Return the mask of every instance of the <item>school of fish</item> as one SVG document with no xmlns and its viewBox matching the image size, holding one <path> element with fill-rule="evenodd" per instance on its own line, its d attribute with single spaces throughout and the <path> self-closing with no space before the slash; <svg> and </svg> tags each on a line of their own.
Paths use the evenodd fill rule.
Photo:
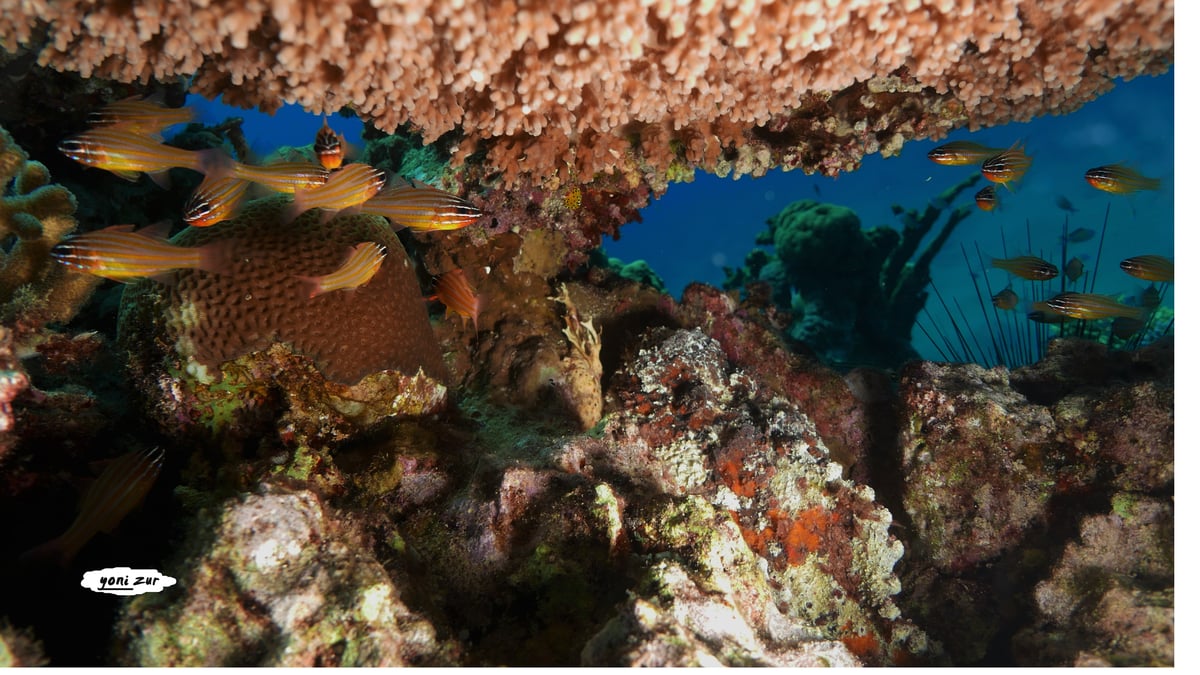
<svg viewBox="0 0 1200 675">
<path fill-rule="evenodd" d="M 1041 323 L 1062 323 L 1069 319 L 1089 321 L 1112 318 L 1114 333 L 1120 335 L 1140 330 L 1161 302 L 1161 295 L 1166 284 L 1173 282 L 1173 261 L 1159 254 L 1136 255 L 1121 261 L 1120 268 L 1130 276 L 1151 282 L 1136 305 L 1123 304 L 1119 300 L 1099 294 L 1065 291 L 1047 299 L 1035 300 L 1029 304 L 1028 320 Z M 992 183 L 977 192 L 974 198 L 978 208 L 986 212 L 995 211 L 999 205 L 996 184 L 1011 191 L 1033 165 L 1033 159 L 1019 140 L 1006 149 L 965 141 L 953 141 L 938 146 L 926 154 L 930 161 L 945 166 L 979 166 L 981 175 Z M 1111 194 L 1124 195 L 1161 189 L 1161 179 L 1148 177 L 1126 164 L 1116 163 L 1091 168 L 1084 172 L 1084 180 L 1092 187 Z M 1044 282 L 1058 277 L 1059 269 L 1053 263 L 1031 254 L 1007 258 L 992 258 L 989 265 L 1028 282 Z M 992 296 L 993 307 L 1003 310 L 1016 310 L 1020 299 L 1011 284 Z M 1092 228 L 1078 227 L 1059 237 L 1064 253 L 1067 246 L 1091 240 L 1097 234 Z M 1063 273 L 1073 287 L 1085 274 L 1084 257 L 1075 256 L 1065 263 Z M 1077 210 L 1066 197 L 1059 195 L 1055 204 L 1069 215 Z"/>
</svg>

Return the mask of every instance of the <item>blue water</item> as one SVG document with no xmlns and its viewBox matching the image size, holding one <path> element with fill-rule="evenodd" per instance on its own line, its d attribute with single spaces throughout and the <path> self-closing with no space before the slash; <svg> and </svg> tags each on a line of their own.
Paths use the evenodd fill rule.
<svg viewBox="0 0 1200 675">
<path fill-rule="evenodd" d="M 1095 292 L 1128 296 L 1147 285 L 1119 271 L 1119 260 L 1146 252 L 1174 257 L 1174 71 L 1166 75 L 1118 82 L 1115 89 L 1073 113 L 971 132 L 959 130 L 940 142 L 918 141 L 907 143 L 898 157 L 867 156 L 858 170 L 833 179 L 777 169 L 760 178 L 724 179 L 698 172 L 694 183 L 672 185 L 665 195 L 642 211 L 643 222 L 623 226 L 620 241 L 605 240 L 607 252 L 627 262 L 644 258 L 661 276 L 676 297 L 693 280 L 720 286 L 724 278 L 722 266 L 739 267 L 768 218 L 796 199 L 815 199 L 850 207 L 858 213 L 864 227 L 901 225 L 891 211 L 892 204 L 919 209 L 941 191 L 968 176 L 977 167 L 946 167 L 930 163 L 925 153 L 945 140 L 970 140 L 1002 148 L 1022 140 L 1035 163 L 1013 191 L 999 190 L 1001 205 L 997 212 L 977 212 L 960 224 L 932 265 L 933 280 L 952 307 L 955 297 L 976 318 L 979 305 L 959 243 L 972 252 L 972 267 L 980 271 L 973 257 L 976 243 L 985 254 L 998 257 L 1034 253 L 1059 264 L 1059 238 L 1066 213 L 1055 205 L 1057 197 L 1066 197 L 1078 211 L 1069 216 L 1069 229 L 1085 227 L 1100 231 L 1106 208 L 1111 211 L 1101 256 L 1096 258 L 1098 239 L 1071 246 L 1067 255 L 1085 257 L 1088 272 L 1099 269 Z M 291 105 L 271 116 L 193 97 L 188 99 L 204 123 L 217 123 L 232 115 L 244 117 L 243 130 L 254 151 L 262 157 L 279 145 L 309 145 L 321 120 Z M 1082 177 L 1088 168 L 1121 161 L 1163 181 L 1162 190 L 1115 197 L 1090 187 Z M 360 148 L 362 125 L 357 119 L 331 116 L 329 124 Z M 937 349 L 918 331 L 913 331 L 913 344 L 924 357 L 937 358 Z M 1008 284 L 1008 275 L 998 269 L 985 272 L 994 292 Z M 943 311 L 929 303 L 932 321 L 946 324 Z M 982 181 L 955 202 L 968 202 Z M 1163 305 L 1174 306 L 1174 292 L 1168 289 Z M 940 222 L 925 239 L 933 239 Z"/>
</svg>

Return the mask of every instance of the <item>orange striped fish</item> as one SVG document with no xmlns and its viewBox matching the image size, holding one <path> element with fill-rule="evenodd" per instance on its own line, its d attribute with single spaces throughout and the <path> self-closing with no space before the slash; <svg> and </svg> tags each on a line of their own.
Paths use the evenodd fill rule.
<svg viewBox="0 0 1200 675">
<path fill-rule="evenodd" d="M 1003 148 L 995 148 L 968 141 L 953 141 L 934 148 L 926 155 L 930 160 L 941 165 L 953 166 L 976 165 L 1003 152 Z"/>
<path fill-rule="evenodd" d="M 324 185 L 330 173 L 324 168 L 308 162 L 281 162 L 260 166 L 250 165 L 234 162 L 232 172 L 235 177 L 262 185 L 276 192 L 292 194 L 300 190 L 308 190 Z"/>
<path fill-rule="evenodd" d="M 1055 265 L 1035 256 L 1028 255 L 1005 259 L 991 258 L 991 267 L 1002 269 L 1023 279 L 1036 281 L 1054 279 L 1058 274 L 1058 269 Z"/>
<path fill-rule="evenodd" d="M 85 493 L 80 501 L 79 515 L 63 535 L 23 553 L 22 559 L 50 559 L 64 568 L 98 531 L 111 532 L 127 514 L 142 502 L 160 473 L 164 456 L 163 450 L 158 446 L 145 451 L 127 453 L 112 460 Z"/>
<path fill-rule="evenodd" d="M 127 180 L 136 181 L 140 173 L 145 172 L 157 183 L 165 187 L 165 173 L 172 168 L 188 168 L 205 174 L 226 165 L 233 160 L 217 149 L 192 151 L 165 145 L 144 131 L 123 125 L 111 125 L 96 128 L 62 141 L 59 146 L 60 151 L 84 165 L 107 170 Z"/>
<path fill-rule="evenodd" d="M 87 121 L 91 126 L 121 125 L 155 135 L 171 125 L 190 123 L 194 118 L 194 111 L 189 107 L 169 108 L 156 101 L 133 96 L 109 104 L 97 112 L 89 113 Z"/>
<path fill-rule="evenodd" d="M 1008 184 L 1021 179 L 1032 163 L 1032 158 L 1024 152 L 1022 143 L 1017 142 L 1010 148 L 984 161 L 981 167 L 981 173 L 986 179 L 1002 185 L 1011 190 Z"/>
<path fill-rule="evenodd" d="M 1132 168 L 1122 164 L 1111 164 L 1089 169 L 1085 174 L 1085 180 L 1092 186 L 1100 190 L 1116 194 L 1129 194 L 1141 190 L 1158 190 L 1161 185 L 1161 179 L 1149 178 Z"/>
<path fill-rule="evenodd" d="M 284 217 L 289 221 L 307 210 L 316 208 L 328 211 L 336 211 L 346 208 L 360 205 L 376 195 L 386 183 L 386 177 L 383 172 L 367 164 L 352 163 L 331 174 L 324 184 L 317 187 L 296 191 L 293 202 Z"/>
<path fill-rule="evenodd" d="M 998 198 L 994 185 L 989 185 L 976 192 L 974 199 L 979 209 L 989 212 L 993 211 L 998 205 Z"/>
<path fill-rule="evenodd" d="M 132 225 L 117 225 L 97 231 L 70 237 L 52 247 L 50 255 L 61 263 L 97 276 L 122 282 L 148 277 L 154 278 L 176 269 L 198 269 L 216 273 L 229 260 L 225 252 L 228 246 L 225 242 L 216 242 L 200 247 L 184 247 L 172 245 L 165 237 L 170 223 L 161 223 L 135 232 Z"/>
<path fill-rule="evenodd" d="M 1173 260 L 1157 255 L 1139 255 L 1122 260 L 1120 264 L 1121 269 L 1130 275 L 1140 279 L 1155 282 L 1173 282 Z"/>
<path fill-rule="evenodd" d="M 368 283 L 378 271 L 387 253 L 387 248 L 375 242 L 368 241 L 360 243 L 352 249 L 345 262 L 334 272 L 320 276 L 303 276 L 299 277 L 309 298 L 334 290 L 353 290 Z"/>
<path fill-rule="evenodd" d="M 196 227 L 207 227 L 232 217 L 248 188 L 250 183 L 232 176 L 220 174 L 211 174 L 206 176 L 190 197 L 185 206 L 183 219 L 190 225 Z"/>
<path fill-rule="evenodd" d="M 391 221 L 395 230 L 405 227 L 423 231 L 460 229 L 474 223 L 482 213 L 463 199 L 451 193 L 422 184 L 413 187 L 404 185 L 385 188 L 360 206 L 362 212 L 383 216 Z"/>
<path fill-rule="evenodd" d="M 478 332 L 478 320 L 482 305 L 482 301 L 471 285 L 462 269 L 456 268 L 440 276 L 434 284 L 434 295 L 430 296 L 429 300 L 440 300 L 445 306 L 448 313 L 453 313 L 463 318 L 464 326 L 468 317 L 472 322 Z"/>
<path fill-rule="evenodd" d="M 328 124 L 327 117 L 324 117 L 322 127 L 318 130 L 314 143 L 314 151 L 321 165 L 326 169 L 332 171 L 341 167 L 345 155 L 346 145 L 344 138 L 333 130 Z"/>
<path fill-rule="evenodd" d="M 1045 301 L 1046 306 L 1052 311 L 1062 315 L 1081 320 L 1091 320 L 1118 317 L 1124 317 L 1132 319 L 1141 319 L 1146 315 L 1142 308 L 1125 305 L 1111 298 L 1100 294 L 1069 292 L 1063 292 Z"/>
</svg>

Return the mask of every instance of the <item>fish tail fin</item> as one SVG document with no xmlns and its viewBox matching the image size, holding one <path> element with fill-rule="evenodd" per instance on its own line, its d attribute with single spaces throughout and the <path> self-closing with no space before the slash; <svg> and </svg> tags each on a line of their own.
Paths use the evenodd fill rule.
<svg viewBox="0 0 1200 675">
<path fill-rule="evenodd" d="M 215 274 L 221 274 L 226 272 L 232 267 L 236 260 L 236 239 L 219 239 L 198 248 L 199 258 L 197 269 Z"/>
<path fill-rule="evenodd" d="M 195 151 L 195 163 L 191 168 L 210 178 L 233 176 L 236 160 L 217 147 L 203 150 Z"/>
<path fill-rule="evenodd" d="M 50 563 L 60 568 L 66 568 L 74 558 L 83 543 L 67 539 L 66 535 L 62 535 L 27 550 L 19 556 L 18 562 L 27 565 L 38 563 Z"/>
<path fill-rule="evenodd" d="M 327 292 L 328 289 L 323 288 L 322 282 L 324 277 L 320 276 L 315 276 L 295 275 L 301 285 L 300 292 L 302 296 L 310 299 Z"/>
</svg>

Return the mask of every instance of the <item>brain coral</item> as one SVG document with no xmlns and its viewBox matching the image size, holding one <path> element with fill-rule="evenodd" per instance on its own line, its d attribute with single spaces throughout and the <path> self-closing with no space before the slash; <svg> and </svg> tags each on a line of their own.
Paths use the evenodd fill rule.
<svg viewBox="0 0 1200 675">
<path fill-rule="evenodd" d="M 172 239 L 177 245 L 196 246 L 216 241 L 231 241 L 235 257 L 222 274 L 179 270 L 167 288 L 168 326 L 180 355 L 192 358 L 207 369 L 251 351 L 265 349 L 274 342 L 290 343 L 295 351 L 312 358 L 325 377 L 350 385 L 371 372 L 389 369 L 412 375 L 421 367 L 427 375 L 444 378 L 445 371 L 413 265 L 385 219 L 367 214 L 323 219 L 320 211 L 312 210 L 289 223 L 281 216 L 291 203 L 287 196 L 278 195 L 249 203 L 237 218 L 203 229 L 189 228 Z M 381 267 L 369 283 L 351 291 L 333 291 L 309 298 L 298 275 L 323 275 L 340 268 L 353 244 L 374 240 L 389 250 Z"/>
<path fill-rule="evenodd" d="M 567 171 L 583 176 L 613 168 L 630 170 L 631 156 L 640 155 L 649 167 L 664 172 L 676 158 L 709 170 L 736 157 L 738 164 L 800 166 L 809 171 L 837 171 L 824 160 L 853 139 L 857 153 L 895 152 L 905 138 L 939 136 L 956 126 L 994 124 L 1072 110 L 1112 86 L 1113 78 L 1165 72 L 1173 58 L 1173 1 L 1138 0 L 883 0 L 774 2 L 770 0 L 500 0 L 482 3 L 403 0 L 218 0 L 105 2 L 7 2 L 0 18 L 0 48 L 35 52 L 41 65 L 125 81 L 195 75 L 192 90 L 233 103 L 273 110 L 288 101 L 323 114 L 349 106 L 387 132 L 409 122 L 430 141 L 459 125 L 466 133 L 459 159 L 479 148 L 511 182 L 520 172 L 540 176 Z M 763 156 L 749 141 L 787 131 Z"/>
</svg>

